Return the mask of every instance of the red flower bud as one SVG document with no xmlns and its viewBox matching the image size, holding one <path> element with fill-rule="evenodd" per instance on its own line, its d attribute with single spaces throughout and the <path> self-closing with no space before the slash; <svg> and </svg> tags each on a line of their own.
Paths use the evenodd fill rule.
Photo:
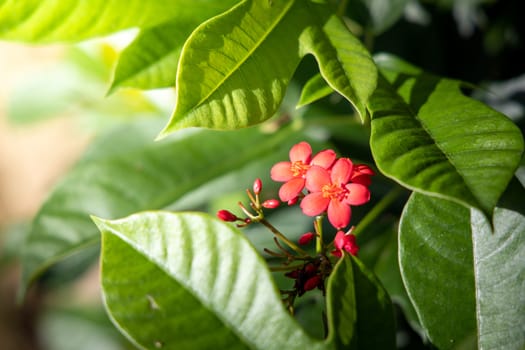
<svg viewBox="0 0 525 350">
<path fill-rule="evenodd" d="M 233 222 L 238 220 L 239 218 L 234 214 L 227 210 L 219 210 L 217 213 L 217 217 L 221 220 L 227 222 Z"/>
<path fill-rule="evenodd" d="M 309 232 L 304 234 L 299 238 L 298 243 L 301 245 L 305 245 L 309 243 L 315 238 L 315 234 L 311 232 Z"/>
<path fill-rule="evenodd" d="M 260 194 L 260 193 L 262 189 L 262 182 L 260 178 L 256 178 L 253 184 L 253 191 L 256 195 Z"/>
<path fill-rule="evenodd" d="M 321 282 L 322 281 L 320 276 L 319 275 L 315 275 L 307 280 L 304 284 L 304 291 L 308 291 L 318 287 Z"/>
<path fill-rule="evenodd" d="M 263 207 L 269 209 L 273 209 L 278 207 L 280 204 L 280 202 L 276 199 L 270 199 L 265 201 L 261 204 L 262 206 Z"/>
<path fill-rule="evenodd" d="M 318 268 L 314 264 L 310 263 L 304 266 L 304 271 L 307 275 L 311 275 L 315 273 L 316 272 Z"/>
</svg>

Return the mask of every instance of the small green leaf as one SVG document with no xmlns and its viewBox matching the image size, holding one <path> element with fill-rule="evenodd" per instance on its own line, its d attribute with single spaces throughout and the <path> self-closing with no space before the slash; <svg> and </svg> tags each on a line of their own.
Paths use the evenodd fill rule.
<svg viewBox="0 0 525 350">
<path fill-rule="evenodd" d="M 220 1 L 214 6 L 206 6 L 197 10 L 188 18 L 179 17 L 155 27 L 143 29 L 135 40 L 122 52 L 117 65 L 110 91 L 120 87 L 132 87 L 144 89 L 153 89 L 174 86 L 179 58 L 184 42 L 194 29 L 203 21 L 225 10 L 234 4 L 236 0 Z"/>
<path fill-rule="evenodd" d="M 461 82 L 430 75 L 393 57 L 384 55 L 377 58 L 385 78 L 381 78 L 368 106 L 372 116 L 370 145 L 376 164 L 382 173 L 394 179 L 406 187 L 419 192 L 452 200 L 465 205 L 480 208 L 486 213 L 490 213 L 512 177 L 523 154 L 523 138 L 520 131 L 507 117 L 479 102 L 464 96 L 461 92 Z"/>
<path fill-rule="evenodd" d="M 471 209 L 471 222 L 473 235 L 476 283 L 478 331 L 478 343 L 480 348 L 493 349 L 523 349 L 525 345 L 525 301 L 524 297 L 525 285 L 525 217 L 523 203 L 525 196 L 525 189 L 517 181 L 509 188 L 514 198 L 515 208 L 496 207 L 494 212 L 493 225 L 478 211 Z"/>
<path fill-rule="evenodd" d="M 300 99 L 297 105 L 297 108 L 310 104 L 333 93 L 334 91 L 325 81 L 321 74 L 317 74 L 307 81 L 302 89 Z"/>
<path fill-rule="evenodd" d="M 262 159 L 266 162 L 285 160 L 289 148 L 304 136 L 289 129 L 270 135 L 253 128 L 232 132 L 221 132 L 205 130 L 185 132 L 162 142 L 151 141 L 160 126 L 158 121 L 128 124 L 96 142 L 79 163 L 56 187 L 35 218 L 22 255 L 24 288 L 51 265 L 87 246 L 97 244 L 100 237 L 89 218 L 90 214 L 112 218 L 121 217 L 141 210 L 152 209 L 161 209 L 171 205 L 201 186 L 256 164 Z M 223 186 L 210 189 L 209 197 L 231 189 Z"/>
<path fill-rule="evenodd" d="M 358 259 L 346 255 L 337 264 L 329 279 L 327 289 L 327 313 L 329 328 L 329 334 L 327 340 L 334 343 L 337 349 L 395 349 L 395 325 L 392 305 L 388 294 L 379 281 Z"/>
<path fill-rule="evenodd" d="M 144 212 L 121 220 L 109 221 L 93 218 L 102 233 L 102 252 L 101 261 L 103 294 L 106 307 L 113 321 L 121 331 L 135 343 L 144 348 L 185 349 L 328 349 L 324 343 L 310 338 L 290 315 L 284 309 L 279 294 L 264 260 L 255 250 L 241 232 L 226 224 L 199 213 Z"/>
<path fill-rule="evenodd" d="M 408 293 L 413 303 L 421 323 L 432 343 L 440 349 L 451 349 L 476 331 L 476 297 L 473 266 L 472 242 L 470 232 L 469 210 L 454 202 L 427 196 L 414 192 L 405 207 L 400 224 L 399 249 L 399 259 L 402 276 Z"/>
<path fill-rule="evenodd" d="M 32 42 L 62 42 L 80 41 L 92 37 L 106 35 L 121 30 L 134 27 L 144 28 L 154 26 L 174 18 L 190 18 L 194 15 L 198 15 L 204 8 L 207 12 L 214 7 L 219 12 L 222 6 L 215 1 L 201 0 L 177 0 L 173 1 L 159 0 L 142 1 L 138 0 L 94 0 L 90 1 L 62 0 L 58 2 L 54 0 L 29 0 L 25 1 L 7 0 L 0 0 L 0 37 L 4 39 Z"/>
<path fill-rule="evenodd" d="M 320 6 L 310 3 L 308 8 L 311 18 L 311 22 L 315 25 L 309 25 L 301 35 L 299 39 L 301 43 L 301 51 L 305 54 L 309 53 L 314 55 L 319 64 L 320 72 L 326 82 L 336 91 L 343 96 L 354 106 L 363 122 L 367 121 L 366 105 L 377 84 L 377 69 L 368 51 L 350 31 L 341 18 L 327 10 L 324 6 Z"/>
</svg>

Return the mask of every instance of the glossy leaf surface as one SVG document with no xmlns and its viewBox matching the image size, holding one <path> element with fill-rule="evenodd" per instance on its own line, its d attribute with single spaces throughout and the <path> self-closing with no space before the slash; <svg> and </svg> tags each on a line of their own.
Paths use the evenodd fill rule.
<svg viewBox="0 0 525 350">
<path fill-rule="evenodd" d="M 400 261 L 402 274 L 409 294 L 415 306 L 422 324 L 434 345 L 444 349 L 452 348 L 476 339 L 480 348 L 501 349 L 520 348 L 525 344 L 524 319 L 525 303 L 523 296 L 525 270 L 523 240 L 525 233 L 525 218 L 523 214 L 522 199 L 525 194 L 523 187 L 515 182 L 504 196 L 502 204 L 495 208 L 493 221 L 494 231 L 481 211 L 473 209 L 469 210 L 456 203 L 415 193 L 408 202 L 403 215 L 400 228 Z"/>
<path fill-rule="evenodd" d="M 302 56 L 313 53 L 319 63 L 321 73 L 330 85 L 355 105 L 363 118 L 365 104 L 375 85 L 376 69 L 367 51 L 337 16 L 329 14 L 322 6 L 306 1 L 295 1 L 291 0 L 275 2 L 245 0 L 229 11 L 204 23 L 193 32 L 184 47 L 177 76 L 177 103 L 173 114 L 162 135 L 184 127 L 195 126 L 222 129 L 238 128 L 259 123 L 273 116 L 282 101 L 288 84 Z"/>
<path fill-rule="evenodd" d="M 48 0 L 30 0 L 26 1 L 8 0 L 0 0 L 0 37 L 4 39 L 31 42 L 70 42 L 84 40 L 92 37 L 106 35 L 117 31 L 134 27 L 151 27 L 175 18 L 189 18 L 203 11 L 209 11 L 214 8 L 219 12 L 222 7 L 217 1 L 201 0 L 178 0 L 174 1 L 158 0 L 143 1 L 139 0 L 102 0 L 84 1 L 64 0 L 60 1 Z"/>
<path fill-rule="evenodd" d="M 243 234 L 231 226 L 202 214 L 191 213 L 146 212 L 116 221 L 95 220 L 103 235 L 102 252 L 102 282 L 105 304 L 113 320 L 123 333 L 136 343 L 146 348 L 181 349 L 274 349 L 276 344 L 286 349 L 326 349 L 324 343 L 310 338 L 285 310 L 265 262 L 247 240 Z"/>
<path fill-rule="evenodd" d="M 154 27 L 143 29 L 138 36 L 121 54 L 115 72 L 111 89 L 122 87 L 132 87 L 144 89 L 153 89 L 174 86 L 179 59 L 183 44 L 192 31 L 203 21 L 233 6 L 236 1 L 230 0 L 217 2 L 212 6 L 199 9 L 186 18 L 177 18 Z"/>
<path fill-rule="evenodd" d="M 476 296 L 474 282 L 472 243 L 470 233 L 469 210 L 461 205 L 448 201 L 414 193 L 407 202 L 400 225 L 399 248 L 400 267 L 407 291 L 415 307 L 421 323 L 434 345 L 441 349 L 449 349 L 462 341 L 476 331 Z"/>
<path fill-rule="evenodd" d="M 461 94 L 461 82 L 431 75 L 390 56 L 379 56 L 377 60 L 385 77 L 380 79 L 378 88 L 370 100 L 369 108 L 372 116 L 371 129 L 371 149 L 378 167 L 383 173 L 409 188 L 419 192 L 453 200 L 462 204 L 479 208 L 489 214 L 516 170 L 523 152 L 523 139 L 520 131 L 508 118 L 485 105 Z"/>
<path fill-rule="evenodd" d="M 314 102 L 329 95 L 334 91 L 325 81 L 321 74 L 317 74 L 306 82 L 301 92 L 301 96 L 297 105 L 298 108 Z"/>
<path fill-rule="evenodd" d="M 392 305 L 388 294 L 379 281 L 360 261 L 347 255 L 338 262 L 328 282 L 327 291 L 327 315 L 329 327 L 328 341 L 333 342 L 337 349 L 395 349 L 395 329 Z"/>
</svg>

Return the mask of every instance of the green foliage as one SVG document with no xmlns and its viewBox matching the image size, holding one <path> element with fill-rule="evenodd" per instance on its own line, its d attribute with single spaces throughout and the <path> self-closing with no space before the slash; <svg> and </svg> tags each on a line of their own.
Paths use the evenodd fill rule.
<svg viewBox="0 0 525 350">
<path fill-rule="evenodd" d="M 66 275 L 69 256 L 78 257 L 74 271 L 85 269 L 102 241 L 101 264 L 104 304 L 115 327 L 139 348 L 190 349 L 395 349 L 396 331 L 405 332 L 395 321 L 392 302 L 400 304 L 404 318 L 434 346 L 440 349 L 462 348 L 519 349 L 525 345 L 525 304 L 523 297 L 525 274 L 523 155 L 522 120 L 510 118 L 467 95 L 468 83 L 432 74 L 388 53 L 372 56 L 374 35 L 387 32 L 415 2 L 368 0 L 346 1 L 291 0 L 61 1 L 28 1 L 0 0 L 0 38 L 31 43 L 76 42 L 131 28 L 139 30 L 136 39 L 115 58 L 107 60 L 79 55 L 64 70 L 53 70 L 24 89 L 37 91 L 33 106 L 23 93 L 15 98 L 11 111 L 17 120 L 37 120 L 94 99 L 95 94 L 111 91 L 107 106 L 87 108 L 100 114 L 150 117 L 124 119 L 121 126 L 96 138 L 77 165 L 58 183 L 34 219 L 21 252 L 23 292 L 46 272 Z M 243 235 L 236 227 L 188 210 L 214 211 L 241 200 L 239 194 L 258 177 L 264 180 L 264 198 L 278 198 L 278 185 L 269 181 L 270 166 L 287 158 L 290 148 L 303 139 L 311 143 L 315 152 L 329 148 L 377 170 L 371 186 L 372 200 L 368 205 L 352 209 L 352 220 L 361 250 L 359 258 L 345 256 L 318 275 L 327 279 L 311 299 L 297 294 L 296 314 L 292 317 L 282 305 L 281 298 L 290 287 L 290 280 L 271 272 L 276 254 L 260 255 L 275 238 L 251 227 Z M 279 208 L 271 216 L 293 242 L 311 227 L 311 221 L 292 208 Z M 138 89 L 166 88 L 174 88 L 176 100 L 171 118 L 154 118 L 159 112 Z M 306 286 L 305 264 L 298 268 L 290 261 L 280 269 L 304 273 L 294 283 Z M 403 192 L 413 191 L 407 202 L 401 196 Z M 71 70 L 74 82 L 62 77 Z M 331 234 L 323 237 L 331 250 Z M 317 248 L 316 256 L 329 256 Z M 107 82 L 115 59 L 111 82 Z"/>
<path fill-rule="evenodd" d="M 127 336 L 143 347 L 155 347 L 160 344 L 167 349 L 221 348 L 236 349 L 273 349 L 275 344 L 292 349 L 318 349 L 325 348 L 322 343 L 309 338 L 283 308 L 273 281 L 264 261 L 248 242 L 243 234 L 228 225 L 196 213 L 180 213 L 147 212 L 116 221 L 95 220 L 102 233 L 102 282 L 105 302 L 112 317 Z"/>
</svg>

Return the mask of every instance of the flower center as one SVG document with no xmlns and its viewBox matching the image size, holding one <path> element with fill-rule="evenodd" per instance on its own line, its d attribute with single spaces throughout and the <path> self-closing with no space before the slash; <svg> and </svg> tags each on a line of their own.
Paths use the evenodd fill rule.
<svg viewBox="0 0 525 350">
<path fill-rule="evenodd" d="M 333 184 L 327 184 L 322 187 L 321 191 L 324 198 L 336 199 L 340 201 L 343 201 L 349 193 L 348 189 L 344 186 L 340 186 Z"/>
<path fill-rule="evenodd" d="M 294 177 L 303 177 L 305 176 L 307 171 L 310 167 L 310 165 L 306 164 L 301 161 L 296 161 L 292 163 L 291 168 L 290 168 Z"/>
</svg>

